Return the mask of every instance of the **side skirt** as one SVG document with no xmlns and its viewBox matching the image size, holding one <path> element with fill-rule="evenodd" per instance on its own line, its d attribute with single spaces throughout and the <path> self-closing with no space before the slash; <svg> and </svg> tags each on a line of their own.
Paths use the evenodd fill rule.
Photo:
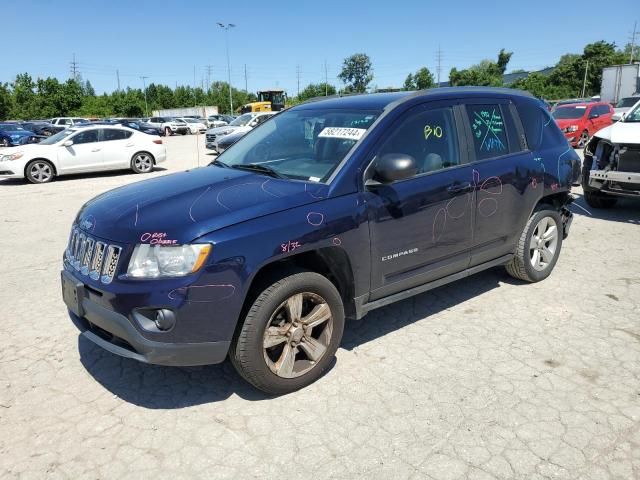
<svg viewBox="0 0 640 480">
<path fill-rule="evenodd" d="M 513 254 L 508 254 L 493 260 L 422 285 L 381 298 L 372 302 L 367 302 L 368 294 L 355 298 L 356 315 L 355 319 L 361 319 L 370 311 L 425 292 L 472 275 L 496 266 L 508 264 L 513 259 Z"/>
</svg>

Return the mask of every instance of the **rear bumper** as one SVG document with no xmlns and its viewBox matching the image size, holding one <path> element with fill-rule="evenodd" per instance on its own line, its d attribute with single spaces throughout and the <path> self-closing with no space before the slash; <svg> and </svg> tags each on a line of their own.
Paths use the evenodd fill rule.
<svg viewBox="0 0 640 480">
<path fill-rule="evenodd" d="M 78 298 L 79 312 L 75 313 L 69 308 L 68 312 L 71 320 L 84 337 L 108 351 L 120 356 L 137 360 L 144 363 L 171 366 L 189 366 L 221 363 L 225 359 L 230 346 L 230 341 L 186 343 L 161 342 L 145 338 L 132 323 L 128 317 L 92 301 L 88 296 L 84 294 L 82 285 L 78 289 Z M 62 274 L 80 284 L 74 277 L 63 270 Z"/>
</svg>

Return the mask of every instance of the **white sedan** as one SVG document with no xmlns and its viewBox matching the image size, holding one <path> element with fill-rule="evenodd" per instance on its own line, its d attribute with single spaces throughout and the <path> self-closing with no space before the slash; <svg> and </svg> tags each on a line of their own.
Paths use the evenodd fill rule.
<svg viewBox="0 0 640 480">
<path fill-rule="evenodd" d="M 0 150 L 0 178 L 26 178 L 33 183 L 45 183 L 60 175 L 123 169 L 130 169 L 137 173 L 147 173 L 152 171 L 155 165 L 166 160 L 166 148 L 158 136 L 146 134 L 123 126 L 94 125 L 96 126 L 73 127 L 62 131 L 36 144 L 31 144 Z"/>
</svg>

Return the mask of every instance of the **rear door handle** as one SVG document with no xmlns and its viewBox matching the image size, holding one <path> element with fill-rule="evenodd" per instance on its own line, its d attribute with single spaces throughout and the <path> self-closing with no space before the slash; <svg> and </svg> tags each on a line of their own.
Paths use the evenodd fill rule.
<svg viewBox="0 0 640 480">
<path fill-rule="evenodd" d="M 468 182 L 464 182 L 466 183 L 452 185 L 447 188 L 447 192 L 454 194 L 454 193 L 458 193 L 469 190 L 471 188 L 471 184 Z"/>
<path fill-rule="evenodd" d="M 94 148 L 96 149 L 92 149 L 91 152 L 98 152 L 102 149 L 100 148 Z"/>
<path fill-rule="evenodd" d="M 129 143 L 124 146 L 128 147 L 131 147 L 135 145 L 134 143 Z"/>
</svg>

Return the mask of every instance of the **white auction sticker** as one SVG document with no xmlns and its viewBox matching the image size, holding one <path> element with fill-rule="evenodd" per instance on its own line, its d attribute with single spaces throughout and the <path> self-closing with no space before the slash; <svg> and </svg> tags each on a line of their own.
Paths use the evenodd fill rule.
<svg viewBox="0 0 640 480">
<path fill-rule="evenodd" d="M 353 140 L 359 140 L 363 136 L 367 129 L 355 128 L 333 127 L 326 127 L 319 133 L 318 138 L 337 138 Z"/>
</svg>

